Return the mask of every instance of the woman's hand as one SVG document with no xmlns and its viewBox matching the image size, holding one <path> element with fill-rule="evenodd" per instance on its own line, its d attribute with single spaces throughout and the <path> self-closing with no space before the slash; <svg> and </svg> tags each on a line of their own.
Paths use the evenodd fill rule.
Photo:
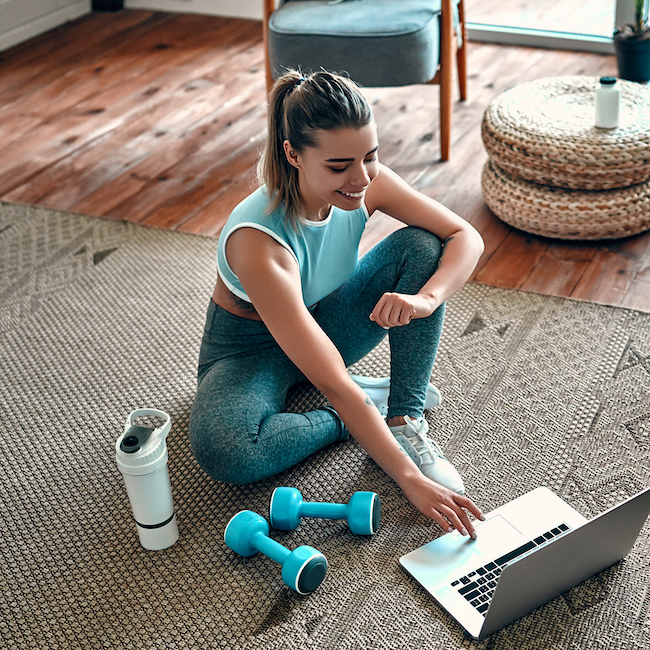
<svg viewBox="0 0 650 650">
<path fill-rule="evenodd" d="M 411 295 L 391 292 L 383 294 L 370 315 L 370 320 L 376 323 L 385 329 L 406 325 L 413 319 L 429 317 L 439 306 L 437 301 L 429 299 L 419 294 Z"/>
<path fill-rule="evenodd" d="M 422 475 L 421 480 L 401 486 L 410 502 L 423 514 L 433 519 L 442 527 L 445 532 L 452 532 L 454 528 L 464 535 L 469 535 L 476 540 L 476 531 L 470 520 L 466 511 L 470 512 L 480 520 L 485 520 L 481 510 L 468 498 L 457 494 Z"/>
</svg>

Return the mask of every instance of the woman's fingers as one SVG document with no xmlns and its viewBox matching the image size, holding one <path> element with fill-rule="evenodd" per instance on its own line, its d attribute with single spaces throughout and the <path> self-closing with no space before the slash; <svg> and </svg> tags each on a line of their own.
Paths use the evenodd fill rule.
<svg viewBox="0 0 650 650">
<path fill-rule="evenodd" d="M 430 514 L 431 518 L 433 518 L 436 523 L 446 532 L 453 532 L 454 528 L 450 523 L 439 511 L 434 509 Z"/>
<path fill-rule="evenodd" d="M 459 495 L 454 498 L 460 507 L 465 509 L 472 513 L 478 520 L 484 521 L 485 519 L 483 512 L 467 497 Z"/>
<path fill-rule="evenodd" d="M 465 512 L 460 509 L 457 510 L 448 506 L 441 506 L 440 510 L 447 520 L 451 523 L 454 528 L 464 535 L 475 533 L 474 529 Z"/>
<path fill-rule="evenodd" d="M 414 319 L 427 317 L 432 314 L 439 305 L 434 301 L 425 298 L 418 294 L 385 293 L 380 299 L 373 310 L 370 319 L 376 322 L 381 326 L 387 329 L 391 327 L 402 326 L 406 325 Z"/>
<path fill-rule="evenodd" d="M 370 320 L 385 328 L 407 325 L 412 319 L 414 315 L 414 310 L 407 297 L 400 294 L 392 293 L 386 293 L 381 298 L 373 310 L 370 316 Z"/>
<path fill-rule="evenodd" d="M 476 531 L 465 509 L 469 510 L 473 514 L 481 520 L 485 519 L 481 511 L 470 499 L 455 494 L 450 503 L 441 505 L 435 512 L 434 518 L 448 533 L 454 528 L 464 535 L 469 535 L 475 539 L 476 537 Z M 443 523 L 440 523 L 439 517 L 443 518 Z M 451 524 L 452 528 L 448 525 Z"/>
</svg>

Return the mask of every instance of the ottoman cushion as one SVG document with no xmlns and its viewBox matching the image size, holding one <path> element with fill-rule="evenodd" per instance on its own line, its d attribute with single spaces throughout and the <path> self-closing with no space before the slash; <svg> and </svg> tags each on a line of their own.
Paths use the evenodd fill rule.
<svg viewBox="0 0 650 650">
<path fill-rule="evenodd" d="M 502 220 L 515 227 L 538 235 L 569 240 L 612 239 L 635 235 L 650 228 L 650 181 L 629 187 L 602 191 L 576 190 L 551 187 L 512 177 L 489 159 L 482 172 L 482 186 L 484 199 L 489 208 Z"/>
</svg>

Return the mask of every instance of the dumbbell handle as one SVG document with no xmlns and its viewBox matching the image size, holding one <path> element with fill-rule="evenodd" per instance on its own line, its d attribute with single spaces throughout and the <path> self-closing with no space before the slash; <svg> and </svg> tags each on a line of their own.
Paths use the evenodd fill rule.
<svg viewBox="0 0 650 650">
<path fill-rule="evenodd" d="M 263 554 L 281 565 L 282 565 L 292 552 L 277 542 L 261 532 L 255 532 L 251 538 L 251 545 Z"/>
<path fill-rule="evenodd" d="M 303 501 L 300 506 L 300 515 L 303 517 L 307 517 L 329 519 L 346 519 L 348 516 L 348 505 L 346 504 L 311 502 L 305 502 Z"/>
</svg>

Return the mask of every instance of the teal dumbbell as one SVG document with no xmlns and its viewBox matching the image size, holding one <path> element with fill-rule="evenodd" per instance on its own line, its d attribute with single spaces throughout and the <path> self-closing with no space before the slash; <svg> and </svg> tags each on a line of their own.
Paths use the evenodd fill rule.
<svg viewBox="0 0 650 650">
<path fill-rule="evenodd" d="M 377 493 L 361 491 L 354 493 L 348 504 L 309 502 L 304 502 L 298 489 L 287 487 L 278 487 L 273 492 L 270 503 L 270 522 L 274 528 L 282 530 L 293 530 L 299 526 L 302 517 L 312 517 L 328 519 L 347 519 L 349 528 L 353 533 L 363 535 L 372 535 L 379 529 L 381 515 L 381 503 Z"/>
<path fill-rule="evenodd" d="M 251 511 L 246 510 L 240 512 L 231 519 L 224 532 L 224 541 L 231 550 L 244 557 L 250 557 L 260 552 L 278 563 L 282 566 L 282 578 L 286 585 L 300 594 L 308 594 L 317 588 L 325 577 L 329 565 L 324 555 L 310 546 L 301 546 L 291 551 L 269 537 L 269 525 L 263 517 Z"/>
</svg>

